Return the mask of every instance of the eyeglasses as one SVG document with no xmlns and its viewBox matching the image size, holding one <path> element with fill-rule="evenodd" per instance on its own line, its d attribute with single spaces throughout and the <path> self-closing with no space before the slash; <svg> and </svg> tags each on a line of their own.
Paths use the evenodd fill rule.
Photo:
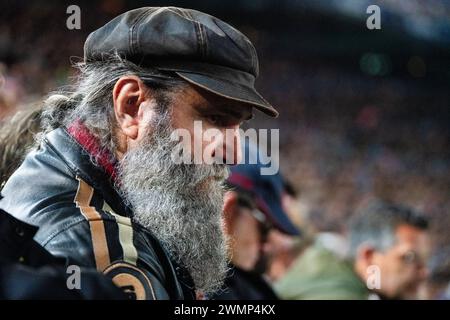
<svg viewBox="0 0 450 320">
<path fill-rule="evenodd" d="M 412 250 L 409 250 L 407 251 L 401 255 L 401 260 L 406 264 L 411 265 L 422 266 L 425 264 L 424 260 L 416 251 Z"/>
<path fill-rule="evenodd" d="M 259 222 L 260 228 L 261 242 L 266 242 L 267 238 L 268 235 L 273 226 L 272 225 L 267 219 L 265 215 L 259 209 L 255 208 L 251 211 L 252 216 Z"/>
</svg>

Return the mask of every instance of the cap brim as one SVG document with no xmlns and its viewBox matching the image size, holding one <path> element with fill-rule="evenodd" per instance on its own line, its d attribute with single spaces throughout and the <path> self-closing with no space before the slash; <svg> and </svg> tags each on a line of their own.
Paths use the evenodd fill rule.
<svg viewBox="0 0 450 320">
<path fill-rule="evenodd" d="M 302 235 L 300 231 L 290 220 L 287 215 L 281 207 L 274 202 L 270 202 L 266 201 L 260 195 L 257 199 L 257 205 L 261 211 L 265 211 L 272 221 L 275 228 L 284 233 L 289 235 L 296 236 Z"/>
<path fill-rule="evenodd" d="M 186 81 L 225 98 L 249 104 L 266 114 L 272 117 L 278 117 L 278 111 L 257 92 L 254 88 L 235 83 L 230 82 L 226 80 L 216 78 L 208 75 L 188 72 L 175 71 L 177 74 Z"/>
</svg>

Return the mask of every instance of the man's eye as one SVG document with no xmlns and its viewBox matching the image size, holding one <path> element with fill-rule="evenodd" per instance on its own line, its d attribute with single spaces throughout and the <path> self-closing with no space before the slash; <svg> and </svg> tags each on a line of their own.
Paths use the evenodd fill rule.
<svg viewBox="0 0 450 320">
<path fill-rule="evenodd" d="M 411 250 L 411 251 L 406 252 L 402 257 L 403 261 L 409 264 L 412 264 L 417 262 L 418 261 L 418 257 L 417 253 Z"/>
<path fill-rule="evenodd" d="M 218 127 L 226 127 L 235 125 L 239 125 L 242 123 L 239 123 L 237 119 L 224 115 L 219 115 L 216 114 L 212 115 L 207 115 L 206 118 L 210 124 L 214 125 Z"/>
<path fill-rule="evenodd" d="M 212 115 L 208 116 L 208 118 L 209 122 L 216 125 L 220 125 L 223 124 L 223 120 L 222 117 L 221 117 L 217 115 Z"/>
</svg>

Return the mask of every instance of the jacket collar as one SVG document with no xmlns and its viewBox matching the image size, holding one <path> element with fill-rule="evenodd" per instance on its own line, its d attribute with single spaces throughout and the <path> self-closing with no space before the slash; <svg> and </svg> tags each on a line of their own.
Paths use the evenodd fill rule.
<svg viewBox="0 0 450 320">
<path fill-rule="evenodd" d="M 96 140 L 82 124 L 77 123 L 67 128 L 58 128 L 47 134 L 44 140 L 59 156 L 65 162 L 72 172 L 102 194 L 104 200 L 110 205 L 112 210 L 119 214 L 131 217 L 131 210 L 124 202 L 114 186 L 116 175 L 116 163 L 111 156 L 104 151 L 102 153 Z M 91 159 L 95 159 L 98 165 L 94 165 Z"/>
<path fill-rule="evenodd" d="M 98 140 L 87 128 L 84 124 L 79 121 L 76 121 L 67 127 L 67 131 L 72 138 L 89 154 L 91 158 L 95 159 L 96 162 L 110 178 L 114 182 L 117 176 L 117 161 L 113 155 L 107 149 L 102 149 Z"/>
</svg>

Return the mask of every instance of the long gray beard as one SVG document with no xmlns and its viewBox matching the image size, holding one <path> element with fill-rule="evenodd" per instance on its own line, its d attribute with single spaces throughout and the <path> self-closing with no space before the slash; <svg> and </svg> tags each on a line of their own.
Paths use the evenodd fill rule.
<svg viewBox="0 0 450 320">
<path fill-rule="evenodd" d="M 137 148 L 126 153 L 125 157 L 121 160 L 119 172 L 120 190 L 123 196 L 132 208 L 134 213 L 133 219 L 154 234 L 175 260 L 186 268 L 189 272 L 197 289 L 205 294 L 210 294 L 218 290 L 222 286 L 227 270 L 227 240 L 223 230 L 222 211 L 224 190 L 222 185 L 228 174 L 227 168 L 222 165 L 205 165 L 175 164 L 171 159 L 171 153 L 176 143 L 170 140 L 171 129 L 169 116 L 162 114 L 160 119 L 148 127 L 147 138 Z"/>
</svg>

